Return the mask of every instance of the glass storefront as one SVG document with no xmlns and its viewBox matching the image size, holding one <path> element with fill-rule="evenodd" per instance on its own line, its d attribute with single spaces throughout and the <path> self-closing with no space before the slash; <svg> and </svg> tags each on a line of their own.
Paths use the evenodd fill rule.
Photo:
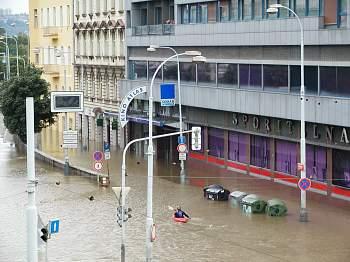
<svg viewBox="0 0 350 262">
<path fill-rule="evenodd" d="M 314 180 L 322 182 L 326 182 L 327 176 L 327 149 L 324 147 L 317 146 L 311 145 L 307 145 L 306 150 L 306 173 L 307 177 L 313 180 Z"/>
<path fill-rule="evenodd" d="M 224 130 L 216 128 L 208 128 L 208 146 L 209 152 L 208 154 L 215 157 L 224 158 Z"/>
<path fill-rule="evenodd" d="M 244 163 L 248 163 L 247 154 L 247 148 L 249 141 L 249 135 L 237 132 L 229 131 L 228 136 L 228 159 L 230 160 L 239 162 Z"/>
<path fill-rule="evenodd" d="M 343 187 L 350 188 L 350 151 L 334 150 L 333 151 L 333 178 L 332 183 L 335 185 L 341 186 Z"/>
<path fill-rule="evenodd" d="M 269 169 L 270 167 L 270 139 L 266 137 L 251 135 L 251 144 L 250 148 L 251 152 L 250 151 L 251 160 L 251 164 L 255 166 Z"/>
<path fill-rule="evenodd" d="M 282 172 L 288 174 L 295 176 L 297 176 L 297 143 L 290 142 L 281 140 L 276 140 L 275 149 L 275 154 L 276 158 L 275 162 L 276 166 L 276 171 Z"/>
</svg>

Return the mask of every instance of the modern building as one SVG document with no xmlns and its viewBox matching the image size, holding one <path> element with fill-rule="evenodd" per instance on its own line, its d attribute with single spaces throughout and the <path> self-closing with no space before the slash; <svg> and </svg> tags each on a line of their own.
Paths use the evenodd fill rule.
<svg viewBox="0 0 350 262">
<path fill-rule="evenodd" d="M 77 124 L 84 145 L 90 140 L 102 145 L 103 142 L 108 142 L 112 145 L 120 144 L 123 138 L 118 131 L 118 122 L 119 100 L 117 81 L 124 78 L 125 57 L 124 54 L 124 5 L 123 0 L 106 0 L 102 1 L 82 0 L 75 0 L 74 21 L 75 58 L 74 62 L 75 90 L 82 90 L 84 93 L 84 103 L 85 111 L 81 114 L 77 115 Z"/>
<path fill-rule="evenodd" d="M 196 125 L 202 126 L 202 150 L 198 152 L 189 151 L 189 158 L 220 166 L 248 175 L 255 176 L 296 187 L 299 175 L 297 164 L 300 160 L 299 142 L 300 138 L 300 29 L 296 18 L 283 8 L 275 15 L 265 13 L 269 5 L 278 3 L 290 7 L 300 16 L 304 28 L 305 50 L 306 120 L 306 136 L 307 140 L 306 157 L 307 176 L 313 181 L 311 190 L 331 198 L 335 197 L 350 200 L 350 22 L 350 0 L 224 0 L 220 1 L 198 0 L 166 0 L 150 1 L 130 0 L 126 5 L 127 80 L 121 81 L 121 97 L 137 86 L 148 86 L 156 67 L 173 53 L 165 49 L 150 53 L 145 49 L 150 45 L 171 46 L 181 53 L 187 50 L 198 50 L 208 59 L 206 64 L 193 64 L 190 58 L 181 57 L 180 62 L 183 117 L 187 128 Z M 177 67 L 175 60 L 166 64 L 156 78 L 157 82 L 154 88 L 154 133 L 173 132 L 179 119 L 178 107 L 164 108 L 160 107 L 159 86 L 161 82 L 177 82 Z M 138 97 L 128 111 L 129 123 L 126 131 L 129 139 L 148 135 L 148 95 Z M 177 159 L 176 151 L 177 139 L 173 138 L 157 143 L 157 156 L 167 158 L 171 161 Z M 140 153 L 148 149 L 144 145 L 139 148 Z"/>
<path fill-rule="evenodd" d="M 30 53 L 30 62 L 43 70 L 43 78 L 49 82 L 51 91 L 74 91 L 74 77 L 72 61 L 73 59 L 73 51 L 72 8 L 72 4 L 70 0 L 55 1 L 53 0 L 29 0 L 29 19 Z M 56 123 L 57 130 L 62 133 L 64 129 L 64 115 L 60 114 Z M 68 128 L 75 129 L 75 114 L 68 114 Z"/>
</svg>

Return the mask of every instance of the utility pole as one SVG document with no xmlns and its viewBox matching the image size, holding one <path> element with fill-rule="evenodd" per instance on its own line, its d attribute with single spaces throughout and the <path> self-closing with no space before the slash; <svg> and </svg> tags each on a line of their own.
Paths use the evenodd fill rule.
<svg viewBox="0 0 350 262">
<path fill-rule="evenodd" d="M 65 160 L 64 167 L 64 175 L 69 175 L 69 163 L 68 148 L 65 147 L 64 150 L 64 162 Z M 68 129 L 68 114 L 69 113 L 65 112 L 64 127 L 64 131 L 67 131 Z M 66 91 L 68 90 L 66 80 L 66 66 L 64 69 L 64 90 Z M 63 59 L 65 56 L 62 55 Z"/>
</svg>

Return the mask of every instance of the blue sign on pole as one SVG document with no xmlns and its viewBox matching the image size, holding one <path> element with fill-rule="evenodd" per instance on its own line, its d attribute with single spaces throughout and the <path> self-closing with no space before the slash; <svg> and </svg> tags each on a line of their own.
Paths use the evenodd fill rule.
<svg viewBox="0 0 350 262">
<path fill-rule="evenodd" d="M 103 153 L 100 151 L 95 151 L 93 155 L 94 160 L 97 161 L 102 161 L 103 159 Z"/>
<path fill-rule="evenodd" d="M 48 233 L 53 234 L 55 234 L 59 232 L 59 221 L 58 219 L 56 220 L 51 220 L 49 223 L 49 228 L 50 232 Z"/>
<path fill-rule="evenodd" d="M 110 144 L 108 142 L 104 142 L 104 152 L 110 152 Z"/>
<path fill-rule="evenodd" d="M 161 106 L 174 106 L 175 104 L 175 84 L 171 83 L 166 83 L 168 84 L 162 84 L 160 85 L 161 97 Z"/>
<path fill-rule="evenodd" d="M 184 136 L 179 136 L 178 139 L 178 144 L 186 144 L 186 137 Z"/>
<path fill-rule="evenodd" d="M 311 180 L 307 178 L 302 178 L 298 181 L 298 185 L 301 190 L 305 191 L 310 189 L 311 185 Z"/>
</svg>

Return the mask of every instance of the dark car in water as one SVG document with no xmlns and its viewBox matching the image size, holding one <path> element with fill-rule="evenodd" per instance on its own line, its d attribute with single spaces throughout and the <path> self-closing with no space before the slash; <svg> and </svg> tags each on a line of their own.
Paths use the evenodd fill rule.
<svg viewBox="0 0 350 262">
<path fill-rule="evenodd" d="M 227 201 L 230 193 L 230 191 L 222 187 L 221 185 L 213 184 L 214 185 L 209 185 L 203 188 L 204 196 L 205 197 L 209 200 L 223 201 Z"/>
</svg>

